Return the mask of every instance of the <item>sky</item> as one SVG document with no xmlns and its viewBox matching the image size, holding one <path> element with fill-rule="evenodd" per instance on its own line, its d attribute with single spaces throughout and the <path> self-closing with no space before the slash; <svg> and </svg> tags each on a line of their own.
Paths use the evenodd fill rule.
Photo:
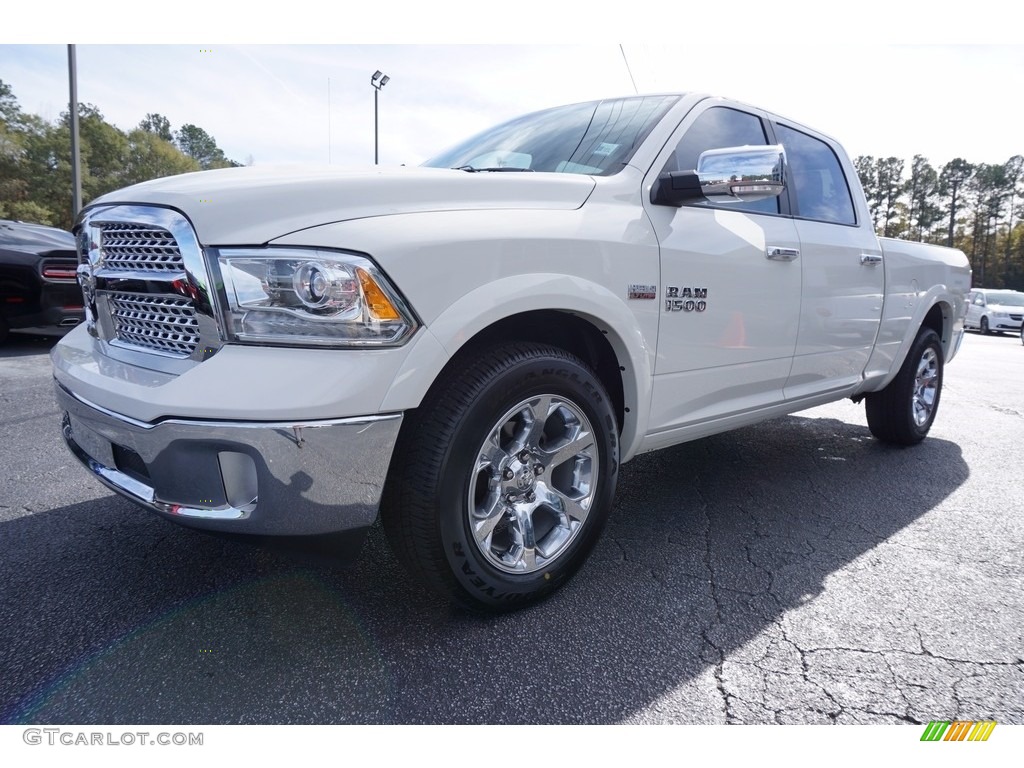
<svg viewBox="0 0 1024 768">
<path fill-rule="evenodd" d="M 392 79 L 378 94 L 380 158 L 382 165 L 417 164 L 466 137 L 518 114 L 566 103 L 634 93 L 697 91 L 733 98 L 780 114 L 840 139 L 851 156 L 925 156 L 937 166 L 959 155 L 973 162 L 1001 162 L 1024 151 L 1020 87 L 1024 82 L 1024 35 L 1016 18 L 986 14 L 988 0 L 972 3 L 952 27 L 943 17 L 941 4 L 910 3 L 909 7 L 944 19 L 938 27 L 913 14 L 882 16 L 872 0 L 860 0 L 858 15 L 827 17 L 821 9 L 842 6 L 792 1 L 789 17 L 744 18 L 744 3 L 718 4 L 711 14 L 667 18 L 659 41 L 643 42 L 652 30 L 627 19 L 604 18 L 603 13 L 654 12 L 644 4 L 588 5 L 588 17 L 566 17 L 566 5 L 525 0 L 503 10 L 480 12 L 472 3 L 431 3 L 433 16 L 419 28 L 403 9 L 352 17 L 350 9 L 325 19 L 322 7 L 287 4 L 296 11 L 265 26 L 240 24 L 229 15 L 213 21 L 214 41 L 188 40 L 199 4 L 175 3 L 178 12 L 130 10 L 133 45 L 110 34 L 119 26 L 69 17 L 44 26 L 7 24 L 0 34 L 0 78 L 11 86 L 23 109 L 54 120 L 68 103 L 66 42 L 76 42 L 79 101 L 96 105 L 109 121 L 129 131 L 150 111 L 166 115 L 174 128 L 193 122 L 212 134 L 230 159 L 253 164 L 328 163 L 353 167 L 373 163 L 374 91 L 369 78 L 379 68 Z M 889 34 L 867 36 L 861 31 L 877 28 Z M 533 35 L 528 45 L 509 42 Z M 773 34 L 767 25 L 771 21 L 782 26 Z M 623 43 L 608 37 L 621 32 Z"/>
</svg>

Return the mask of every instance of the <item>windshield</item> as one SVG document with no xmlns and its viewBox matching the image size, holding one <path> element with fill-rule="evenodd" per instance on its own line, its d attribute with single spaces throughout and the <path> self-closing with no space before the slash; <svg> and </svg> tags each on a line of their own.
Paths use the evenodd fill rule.
<svg viewBox="0 0 1024 768">
<path fill-rule="evenodd" d="M 1007 291 L 1008 292 L 990 292 L 986 294 L 986 300 L 988 304 L 997 304 L 1007 306 L 1020 307 L 1024 307 L 1024 293 Z"/>
<path fill-rule="evenodd" d="M 425 162 L 424 167 L 452 168 L 470 171 L 535 171 L 597 175 L 610 175 L 619 171 L 631 158 L 635 150 L 679 96 L 641 96 L 563 106 L 523 116 L 486 131 Z"/>
</svg>

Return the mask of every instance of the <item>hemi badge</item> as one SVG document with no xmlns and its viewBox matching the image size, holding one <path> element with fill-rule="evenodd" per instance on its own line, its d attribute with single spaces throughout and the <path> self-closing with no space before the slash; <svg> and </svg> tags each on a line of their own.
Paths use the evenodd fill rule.
<svg viewBox="0 0 1024 768">
<path fill-rule="evenodd" d="M 653 300 L 657 298 L 657 285 L 652 285 L 631 284 L 628 286 L 627 299 L 638 299 Z"/>
</svg>

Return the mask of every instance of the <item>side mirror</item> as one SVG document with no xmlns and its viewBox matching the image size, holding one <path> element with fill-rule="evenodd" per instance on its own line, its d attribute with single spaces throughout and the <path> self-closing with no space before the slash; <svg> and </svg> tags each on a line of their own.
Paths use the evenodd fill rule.
<svg viewBox="0 0 1024 768">
<path fill-rule="evenodd" d="M 781 145 L 724 148 L 705 151 L 699 156 L 697 171 L 678 171 L 662 173 L 652 188 L 651 203 L 678 207 L 693 200 L 704 198 L 718 203 L 751 202 L 777 196 L 784 190 L 785 166 L 785 151 Z"/>
</svg>

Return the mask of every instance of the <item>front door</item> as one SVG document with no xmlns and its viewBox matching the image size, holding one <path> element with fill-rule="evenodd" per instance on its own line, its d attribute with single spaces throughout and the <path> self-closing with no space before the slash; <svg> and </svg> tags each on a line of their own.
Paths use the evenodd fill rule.
<svg viewBox="0 0 1024 768">
<path fill-rule="evenodd" d="M 650 424 L 651 433 L 699 426 L 737 412 L 747 412 L 782 402 L 796 343 L 801 291 L 800 243 L 794 221 L 779 210 L 785 199 L 771 198 L 753 203 L 712 203 L 703 199 L 678 208 L 645 202 L 661 247 L 661 308 Z M 665 153 L 651 170 L 651 179 L 666 170 L 693 170 L 702 151 L 723 147 L 769 144 L 763 114 L 736 109 L 712 100 L 699 105 L 684 121 Z"/>
</svg>

